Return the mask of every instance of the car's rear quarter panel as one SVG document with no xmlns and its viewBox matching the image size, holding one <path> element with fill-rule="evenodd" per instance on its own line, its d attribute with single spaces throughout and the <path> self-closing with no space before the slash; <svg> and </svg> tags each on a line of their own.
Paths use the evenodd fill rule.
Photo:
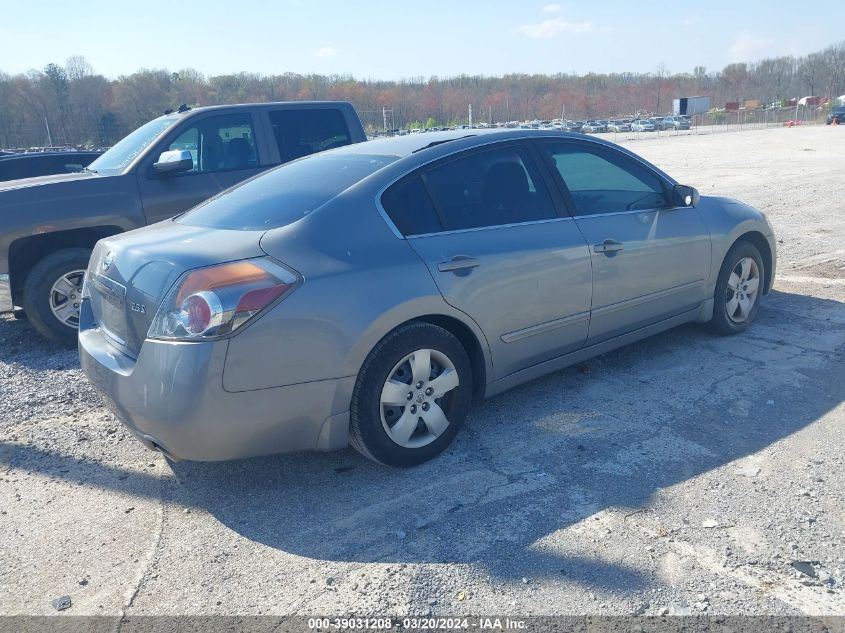
<svg viewBox="0 0 845 633">
<path fill-rule="evenodd" d="M 469 318 L 446 304 L 425 266 L 405 240 L 396 237 L 378 213 L 371 190 L 361 195 L 343 195 L 313 215 L 286 227 L 268 232 L 261 240 L 264 251 L 298 271 L 305 281 L 284 300 L 230 341 L 224 372 L 224 388 L 229 391 L 252 390 L 355 375 L 369 352 L 387 332 L 406 321 L 422 315 L 443 314 L 467 322 Z M 475 324 L 468 323 L 469 327 L 480 334 Z"/>
</svg>

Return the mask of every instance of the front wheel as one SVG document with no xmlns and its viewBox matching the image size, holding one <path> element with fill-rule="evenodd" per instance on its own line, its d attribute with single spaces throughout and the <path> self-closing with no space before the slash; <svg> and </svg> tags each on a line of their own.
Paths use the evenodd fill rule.
<svg viewBox="0 0 845 633">
<path fill-rule="evenodd" d="M 756 316 L 764 286 L 765 273 L 762 258 L 757 248 L 749 242 L 739 241 L 730 249 L 723 262 L 717 282 L 714 297 L 714 314 L 709 324 L 711 329 L 719 333 L 728 335 L 740 333 L 747 329 Z"/>
<path fill-rule="evenodd" d="M 79 307 L 81 303 L 82 285 L 91 251 L 83 248 L 71 248 L 60 250 L 45 257 L 34 266 L 27 277 L 24 287 L 23 306 L 29 321 L 38 332 L 48 338 L 66 345 L 74 345 L 77 340 L 79 321 Z"/>
<path fill-rule="evenodd" d="M 472 396 L 472 374 L 468 355 L 456 337 L 443 328 L 429 323 L 412 323 L 398 328 L 386 336 L 372 351 L 362 366 L 352 397 L 350 416 L 350 441 L 353 447 L 367 457 L 389 466 L 404 467 L 418 465 L 440 454 L 452 442 L 468 413 Z"/>
</svg>

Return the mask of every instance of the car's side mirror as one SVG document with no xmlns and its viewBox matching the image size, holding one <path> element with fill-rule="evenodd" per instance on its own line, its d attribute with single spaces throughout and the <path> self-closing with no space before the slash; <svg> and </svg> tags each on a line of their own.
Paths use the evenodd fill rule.
<svg viewBox="0 0 845 633">
<path fill-rule="evenodd" d="M 673 192 L 675 197 L 675 202 L 676 206 L 689 207 L 694 207 L 698 205 L 700 200 L 700 194 L 696 188 L 689 186 L 679 184 L 674 186 Z"/>
<path fill-rule="evenodd" d="M 162 153 L 159 157 L 158 162 L 154 163 L 153 167 L 158 174 L 173 174 L 186 171 L 193 169 L 193 158 L 189 150 L 170 150 Z"/>
</svg>

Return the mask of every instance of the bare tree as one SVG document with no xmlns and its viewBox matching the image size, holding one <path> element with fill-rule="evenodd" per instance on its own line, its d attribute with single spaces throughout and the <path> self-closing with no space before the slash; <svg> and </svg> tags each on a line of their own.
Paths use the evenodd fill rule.
<svg viewBox="0 0 845 633">
<path fill-rule="evenodd" d="M 15 75 L 0 74 L 0 146 L 40 145 L 46 143 L 45 117 L 57 142 L 107 144 L 152 118 L 183 103 L 198 105 L 275 100 L 332 99 L 351 101 L 360 112 L 376 112 L 380 127 L 382 106 L 392 110 L 397 127 L 431 119 L 440 124 L 465 121 L 468 102 L 488 113 L 492 106 L 494 120 L 552 119 L 561 116 L 564 103 L 568 118 L 606 117 L 665 110 L 672 97 L 707 95 L 716 107 L 743 98 L 763 99 L 804 96 L 807 92 L 835 98 L 845 91 L 845 41 L 799 59 L 788 56 L 765 59 L 752 64 L 734 63 L 717 72 L 708 72 L 704 66 L 696 66 L 691 73 L 670 74 L 662 62 L 653 73 L 511 74 L 498 77 L 459 75 L 443 78 L 412 77 L 396 81 L 359 80 L 343 75 L 304 75 L 285 71 L 267 76 L 247 72 L 206 77 L 195 69 L 144 69 L 112 80 L 96 73 L 89 62 L 79 55 L 68 58 L 64 65 L 49 64 L 44 70 Z"/>
<path fill-rule="evenodd" d="M 655 113 L 660 114 L 660 105 L 661 89 L 664 78 L 667 76 L 668 72 L 664 62 L 660 62 L 657 67 L 656 74 L 656 86 L 657 90 L 656 95 L 656 100 Z"/>
</svg>

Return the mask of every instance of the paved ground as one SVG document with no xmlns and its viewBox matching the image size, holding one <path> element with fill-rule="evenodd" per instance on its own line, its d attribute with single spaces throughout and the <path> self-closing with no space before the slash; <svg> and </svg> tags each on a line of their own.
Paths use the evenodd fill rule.
<svg viewBox="0 0 845 633">
<path fill-rule="evenodd" d="M 454 447 L 443 457 L 411 471 L 379 468 L 353 452 L 293 455 L 221 464 L 168 463 L 133 440 L 101 405 L 81 375 L 75 354 L 38 340 L 25 322 L 0 319 L 0 614 L 51 614 L 53 599 L 70 594 L 70 614 L 329 614 L 592 613 L 845 614 L 845 258 L 841 168 L 845 152 L 845 128 L 813 127 L 635 141 L 628 145 L 686 183 L 743 199 L 769 212 L 781 240 L 779 278 L 750 333 L 721 339 L 690 325 L 525 385 L 477 406 Z"/>
</svg>

